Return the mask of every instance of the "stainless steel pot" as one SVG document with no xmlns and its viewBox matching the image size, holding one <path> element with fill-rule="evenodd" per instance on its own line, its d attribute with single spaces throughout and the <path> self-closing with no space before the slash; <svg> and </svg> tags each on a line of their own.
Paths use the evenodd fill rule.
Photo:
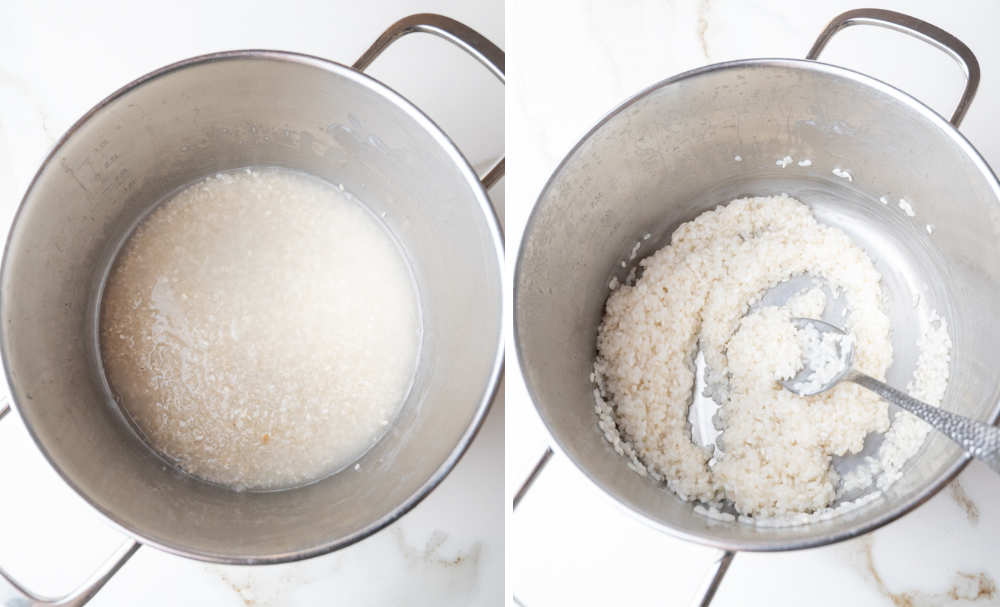
<svg viewBox="0 0 1000 607">
<path fill-rule="evenodd" d="M 948 440 L 934 434 L 906 467 L 902 478 L 872 503 L 826 521 L 785 528 L 766 528 L 708 519 L 661 486 L 630 472 L 596 427 L 590 378 L 596 336 L 611 276 L 625 277 L 619 260 L 627 259 L 634 243 L 649 232 L 653 245 L 640 249 L 646 254 L 667 243 L 674 227 L 708 209 L 743 195 L 792 194 L 812 206 L 820 220 L 845 230 L 875 258 L 889 293 L 896 359 L 888 380 L 904 386 L 912 369 L 917 332 L 911 296 L 926 287 L 927 302 L 946 318 L 953 341 L 950 382 L 942 406 L 967 416 L 990 421 L 997 419 L 1000 380 L 994 370 L 1000 326 L 989 322 L 1000 301 L 1000 185 L 983 159 L 956 129 L 974 95 L 979 77 L 977 60 L 963 43 L 930 24 L 890 11 L 863 9 L 834 18 L 806 59 L 753 59 L 709 65 L 657 83 L 610 112 L 567 155 L 541 192 L 523 237 L 514 279 L 514 330 L 519 360 L 530 395 L 557 448 L 603 491 L 661 532 L 726 550 L 707 593 L 709 599 L 735 550 L 769 551 L 798 549 L 841 541 L 884 525 L 927 500 L 961 470 L 970 458 Z M 960 61 L 969 82 L 951 124 L 905 93 L 863 74 L 814 61 L 833 33 L 858 22 L 889 27 L 931 42 Z M 812 166 L 775 166 L 785 155 L 812 160 Z M 909 218 L 895 204 L 900 197 L 912 203 L 917 217 Z M 834 169 L 850 171 L 853 182 L 831 174 Z M 893 197 L 892 206 L 878 202 L 884 194 Z"/>
<path fill-rule="evenodd" d="M 7 242 L 0 279 L 1 346 L 11 395 L 27 428 L 53 467 L 82 497 L 136 541 L 190 558 L 236 564 L 279 563 L 324 554 L 364 538 L 404 515 L 443 479 L 467 448 L 485 416 L 502 371 L 502 237 L 485 189 L 503 175 L 502 160 L 481 181 L 450 139 L 413 104 L 361 71 L 395 39 L 414 31 L 436 34 L 468 51 L 503 82 L 504 53 L 485 38 L 456 21 L 436 15 L 415 15 L 393 25 L 352 67 L 309 56 L 277 51 L 234 51 L 198 57 L 168 66 L 129 84 L 96 106 L 67 132 L 39 170 L 21 203 Z M 99 370 L 96 320 L 101 286 L 115 251 L 142 214 L 169 192 L 206 175 L 248 165 L 276 165 L 304 171 L 342 185 L 379 214 L 401 242 L 416 276 L 425 332 L 415 384 L 393 428 L 354 466 L 310 486 L 279 492 L 235 492 L 197 480 L 166 465 L 136 435 L 112 401 Z M 77 604 L 87 599 L 139 545 L 130 542 L 86 585 L 59 604 Z M 23 592 L 38 603 L 58 601 Z"/>
</svg>

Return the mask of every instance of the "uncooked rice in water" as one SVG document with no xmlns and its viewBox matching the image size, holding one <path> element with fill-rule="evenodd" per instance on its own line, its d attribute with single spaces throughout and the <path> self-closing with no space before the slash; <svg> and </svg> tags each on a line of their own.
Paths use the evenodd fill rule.
<svg viewBox="0 0 1000 607">
<path fill-rule="evenodd" d="M 215 175 L 185 188 L 155 209 L 128 240 L 112 271 L 104 293 L 101 323 L 102 360 L 116 398 L 154 448 L 193 475 L 236 488 L 281 489 L 312 481 L 349 464 L 373 444 L 395 418 L 413 376 L 419 342 L 417 295 L 402 253 L 371 213 L 333 186 L 314 178 L 280 169 L 249 169 Z"/>
</svg>

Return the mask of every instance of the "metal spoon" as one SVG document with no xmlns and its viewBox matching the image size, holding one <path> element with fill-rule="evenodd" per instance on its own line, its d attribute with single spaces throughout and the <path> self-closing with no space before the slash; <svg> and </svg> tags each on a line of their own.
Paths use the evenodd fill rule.
<svg viewBox="0 0 1000 607">
<path fill-rule="evenodd" d="M 804 360 L 804 367 L 793 377 L 781 382 L 786 389 L 803 396 L 809 396 L 828 390 L 841 381 L 851 381 L 876 393 L 884 399 L 917 416 L 956 442 L 969 454 L 983 461 L 996 472 L 1000 474 L 1000 429 L 984 423 L 940 409 L 918 400 L 872 377 L 852 368 L 854 353 L 853 340 L 838 340 L 838 345 L 848 349 L 840 358 L 845 362 L 843 370 L 829 381 L 820 385 L 813 381 L 814 369 L 808 367 L 808 360 Z M 820 320 L 804 318 L 793 318 L 792 323 L 800 330 L 811 326 L 822 335 L 831 333 L 846 338 L 847 333 L 834 325 Z"/>
</svg>

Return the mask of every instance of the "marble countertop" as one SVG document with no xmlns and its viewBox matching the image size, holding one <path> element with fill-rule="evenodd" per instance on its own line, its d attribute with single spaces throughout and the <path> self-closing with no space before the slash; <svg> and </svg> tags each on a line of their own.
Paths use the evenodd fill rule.
<svg viewBox="0 0 1000 607">
<path fill-rule="evenodd" d="M 846 1 L 786 2 L 727 0 L 653 0 L 544 3 L 508 0 L 509 73 L 507 114 L 509 167 L 507 253 L 510 270 L 527 215 L 544 182 L 575 142 L 605 113 L 642 88 L 684 70 L 724 60 L 751 57 L 802 57 L 831 17 L 860 5 Z M 823 548 L 787 553 L 737 555 L 712 605 L 892 605 L 901 606 L 1000 604 L 1000 561 L 995 554 L 1000 538 L 1000 482 L 984 465 L 974 462 L 948 487 L 911 514 L 864 537 Z M 719 552 L 662 535 L 636 520 L 594 488 L 569 461 L 557 454 L 509 521 L 509 580 L 519 600 L 528 607 L 555 605 L 686 605 L 700 585 Z M 961 93 L 964 77 L 945 55 L 903 35 L 878 28 L 850 28 L 832 41 L 822 59 L 866 72 L 903 88 L 948 116 Z M 994 27 L 1000 17 L 1000 4 L 983 1 L 953 3 L 884 0 L 878 6 L 912 14 L 954 33 L 974 50 L 982 66 L 982 85 L 961 129 L 994 167 L 1000 166 L 1000 126 L 992 114 L 1000 95 L 1000 44 Z M 508 357 L 507 452 L 507 493 L 509 499 L 547 445 L 547 437 L 526 394 L 514 356 Z"/>
<path fill-rule="evenodd" d="M 242 48 L 271 48 L 299 51 L 351 64 L 391 22 L 415 12 L 437 12 L 457 18 L 504 47 L 503 2 L 388 0 L 364 3 L 334 0 L 281 3 L 183 0 L 167 4 L 97 0 L 90 2 L 0 2 L 0 23 L 6 24 L 0 40 L 0 180 L 0 222 L 5 232 L 30 179 L 57 138 L 90 107 L 124 84 L 161 65 L 206 52 Z M 142 605 L 270 606 L 331 604 L 372 606 L 419 605 L 501 605 L 504 582 L 503 436 L 504 400 L 502 389 L 481 431 L 458 466 L 430 496 L 399 521 L 369 539 L 332 554 L 293 564 L 258 567 L 215 566 L 181 558 L 143 547 L 90 603 L 95 606 Z M 0 422 L 0 564 L 34 590 L 49 595 L 69 591 L 124 539 L 53 473 L 28 436 L 15 412 Z M 503 89 L 487 71 L 458 50 L 430 36 L 411 36 L 391 47 L 368 71 L 419 105 L 452 136 L 474 164 L 485 167 L 504 148 Z M 502 211 L 504 182 L 491 193 Z"/>
</svg>

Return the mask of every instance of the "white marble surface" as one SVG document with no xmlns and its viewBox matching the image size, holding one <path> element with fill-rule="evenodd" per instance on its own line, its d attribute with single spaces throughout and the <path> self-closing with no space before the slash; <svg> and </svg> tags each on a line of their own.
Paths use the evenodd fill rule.
<svg viewBox="0 0 1000 607">
<path fill-rule="evenodd" d="M 509 77 L 507 110 L 509 167 L 507 256 L 510 270 L 526 217 L 546 178 L 570 147 L 605 113 L 645 86 L 687 69 L 723 60 L 750 57 L 802 57 L 830 18 L 859 4 L 844 1 L 788 2 L 725 0 L 667 0 L 537 2 L 508 0 Z M 714 605 L 895 605 L 899 606 L 1000 604 L 1000 561 L 995 554 L 1000 538 L 1000 482 L 984 465 L 973 463 L 958 481 L 913 513 L 863 538 L 828 547 L 784 554 L 738 554 Z M 568 461 L 557 455 L 510 521 L 508 546 L 511 584 L 525 606 L 568 605 L 687 605 L 716 554 L 714 550 L 681 542 L 645 527 L 599 493 Z M 853 67 L 896 83 L 948 116 L 964 82 L 957 67 L 941 54 L 899 34 L 876 28 L 851 28 L 832 41 L 823 59 Z M 993 166 L 1000 166 L 1000 128 L 992 111 L 1000 98 L 1000 44 L 995 31 L 1000 4 L 988 2 L 886 1 L 878 6 L 907 12 L 943 27 L 968 43 L 982 63 L 982 85 L 962 129 Z M 547 438 L 525 393 L 514 356 L 508 357 L 507 484 L 508 499 L 544 448 Z"/>
<path fill-rule="evenodd" d="M 200 53 L 237 48 L 277 48 L 314 54 L 350 64 L 392 21 L 415 12 L 441 12 L 464 22 L 504 46 L 503 2 L 387 0 L 360 3 L 346 0 L 259 3 L 242 1 L 149 3 L 97 0 L 86 2 L 0 2 L 0 216 L 3 234 L 32 175 L 56 139 L 87 109 L 120 86 L 159 66 Z M 504 514 L 502 502 L 503 394 L 461 463 L 434 493 L 400 521 L 371 538 L 330 555 L 295 564 L 251 568 L 208 565 L 143 547 L 91 603 L 95 605 L 173 605 L 252 606 L 279 605 L 501 605 L 504 582 Z M 0 425 L 0 563 L 37 591 L 53 595 L 70 589 L 123 539 L 56 477 L 32 443 L 16 414 L 10 414 Z M 388 50 L 369 71 L 418 104 L 450 134 L 475 164 L 485 165 L 503 149 L 503 88 L 474 61 L 439 39 L 412 35 Z M 492 194 L 502 208 L 503 182 Z"/>
</svg>

